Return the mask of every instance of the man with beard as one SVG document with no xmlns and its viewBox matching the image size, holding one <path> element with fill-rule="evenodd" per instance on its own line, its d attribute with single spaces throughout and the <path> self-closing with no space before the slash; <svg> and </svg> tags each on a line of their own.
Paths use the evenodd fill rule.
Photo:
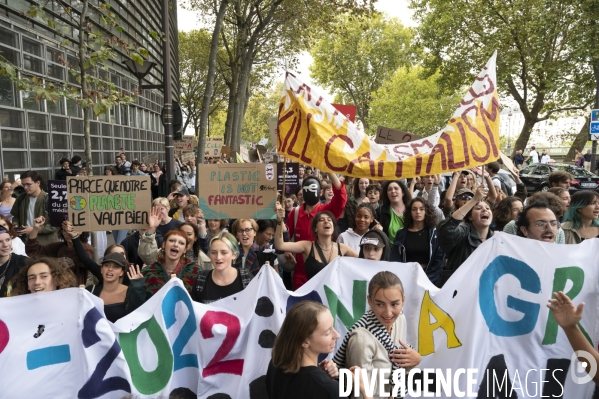
<svg viewBox="0 0 599 399">
<path fill-rule="evenodd" d="M 554 213 L 546 202 L 542 201 L 536 201 L 531 204 L 527 205 L 520 214 L 516 225 L 517 229 L 517 235 L 528 238 L 541 241 L 554 243 L 559 227 L 559 223 Z"/>
<path fill-rule="evenodd" d="M 334 195 L 330 202 L 326 204 L 319 203 L 319 199 L 321 191 L 321 182 L 317 177 L 305 175 L 302 184 L 303 204 L 291 210 L 287 218 L 286 223 L 290 236 L 294 241 L 307 240 L 314 241 L 315 239 L 310 227 L 313 218 L 318 212 L 327 211 L 331 211 L 337 220 L 341 216 L 347 201 L 347 195 L 344 184 L 338 178 L 335 174 L 329 173 L 328 175 L 331 183 Z M 307 282 L 307 277 L 302 256 L 298 254 L 296 260 L 293 254 L 287 253 L 285 255 L 287 262 L 296 263 L 292 283 L 293 290 L 297 289 Z"/>
</svg>

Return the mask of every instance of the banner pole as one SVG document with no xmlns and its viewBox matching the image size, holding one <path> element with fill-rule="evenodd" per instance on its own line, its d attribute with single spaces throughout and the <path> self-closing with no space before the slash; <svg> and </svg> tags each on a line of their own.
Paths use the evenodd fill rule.
<svg viewBox="0 0 599 399">
<path fill-rule="evenodd" d="M 483 165 L 482 168 L 482 175 L 481 173 L 482 179 L 482 183 L 483 187 L 487 188 L 486 187 L 485 180 L 485 175 L 484 177 L 485 171 L 485 165 Z"/>
<path fill-rule="evenodd" d="M 285 156 L 284 163 L 284 167 L 283 184 L 283 188 L 281 194 L 281 205 L 284 206 L 285 195 L 286 189 L 286 173 L 287 159 Z"/>
</svg>

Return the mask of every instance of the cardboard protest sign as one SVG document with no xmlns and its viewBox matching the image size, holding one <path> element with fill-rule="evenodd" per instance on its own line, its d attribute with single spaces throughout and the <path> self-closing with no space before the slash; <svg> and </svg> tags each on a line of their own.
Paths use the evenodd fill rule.
<svg viewBox="0 0 599 399">
<path fill-rule="evenodd" d="M 184 161 L 184 163 L 189 161 L 195 159 L 195 153 L 193 152 L 186 152 L 188 153 L 183 153 L 180 158 L 183 163 Z"/>
<path fill-rule="evenodd" d="M 383 126 L 378 126 L 375 143 L 382 144 L 399 144 L 413 141 L 418 140 L 423 138 L 417 135 L 402 131 L 385 127 Z"/>
<path fill-rule="evenodd" d="M 224 156 L 229 156 L 231 153 L 231 147 L 229 146 L 224 146 L 224 144 L 221 148 L 221 154 L 226 155 Z"/>
<path fill-rule="evenodd" d="M 205 158 L 217 158 L 221 156 L 221 149 L 223 146 L 224 140 L 221 136 L 217 138 L 207 138 L 205 146 Z"/>
<path fill-rule="evenodd" d="M 68 201 L 68 217 L 76 230 L 85 231 L 93 231 L 143 229 L 148 228 L 148 217 L 151 206 L 151 184 L 149 176 L 96 176 L 92 177 L 67 177 Z"/>
<path fill-rule="evenodd" d="M 150 153 L 143 157 L 142 156 L 142 161 L 147 164 L 153 163 L 158 159 L 160 159 L 160 154 L 158 153 Z"/>
<path fill-rule="evenodd" d="M 300 184 L 299 179 L 299 163 L 288 163 L 285 169 L 285 163 L 277 163 L 277 190 L 282 192 L 285 185 L 285 196 L 287 196 L 295 193 L 295 191 Z M 286 180 L 284 178 L 286 173 Z"/>
<path fill-rule="evenodd" d="M 240 148 L 240 152 L 239 154 L 244 162 L 250 162 L 250 157 L 249 150 L 245 145 L 241 145 Z"/>
<path fill-rule="evenodd" d="M 271 164 L 224 164 L 206 164 L 197 166 L 201 182 L 198 194 L 200 205 L 206 219 L 234 219 L 241 218 L 270 219 L 275 218 L 274 207 L 277 196 L 276 176 L 275 165 Z"/>
<path fill-rule="evenodd" d="M 48 213 L 51 226 L 56 227 L 61 227 L 63 221 L 68 219 L 67 190 L 67 185 L 65 180 L 48 180 L 48 195 L 49 193 L 48 202 Z"/>
<path fill-rule="evenodd" d="M 187 141 L 188 140 L 183 140 L 181 141 L 174 141 L 174 147 L 175 151 L 179 151 L 188 152 L 193 151 L 193 144 L 191 140 Z"/>
<path fill-rule="evenodd" d="M 513 169 L 514 171 L 515 166 L 511 159 L 506 155 L 502 152 L 500 152 L 500 159 L 503 164 L 505 169 L 508 171 L 513 175 L 514 175 Z"/>
</svg>

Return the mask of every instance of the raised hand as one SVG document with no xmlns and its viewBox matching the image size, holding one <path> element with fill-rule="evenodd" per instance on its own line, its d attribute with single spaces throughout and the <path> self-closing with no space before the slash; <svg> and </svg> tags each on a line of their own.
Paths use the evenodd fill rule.
<svg viewBox="0 0 599 399">
<path fill-rule="evenodd" d="M 159 225 L 162 220 L 162 216 L 160 211 L 158 207 L 152 207 L 152 208 L 148 217 L 148 219 L 149 231 L 154 232 Z"/>
<path fill-rule="evenodd" d="M 474 199 L 478 202 L 482 200 L 488 195 L 489 189 L 485 187 L 482 185 L 480 185 L 477 189 L 474 195 Z"/>
<path fill-rule="evenodd" d="M 131 265 L 128 270 L 127 273 L 129 280 L 133 280 L 137 279 L 144 278 L 144 277 L 140 271 L 140 267 L 137 265 Z"/>
<path fill-rule="evenodd" d="M 66 220 L 62 223 L 63 234 L 67 235 L 69 238 L 73 239 L 77 234 L 74 229 L 70 221 Z"/>
<path fill-rule="evenodd" d="M 285 215 L 285 211 L 281 204 L 277 201 L 275 204 L 275 211 L 277 216 L 277 220 L 279 223 L 284 220 Z"/>
<path fill-rule="evenodd" d="M 40 217 L 34 219 L 34 224 L 33 228 L 37 230 L 39 230 L 44 226 L 45 222 L 46 221 L 44 216 L 40 216 Z"/>
<path fill-rule="evenodd" d="M 564 329 L 576 326 L 582 318 L 583 309 L 585 305 L 585 302 L 580 303 L 577 308 L 566 294 L 561 291 L 553 293 L 553 299 L 549 299 L 547 307 L 551 309 L 558 324 Z"/>
</svg>

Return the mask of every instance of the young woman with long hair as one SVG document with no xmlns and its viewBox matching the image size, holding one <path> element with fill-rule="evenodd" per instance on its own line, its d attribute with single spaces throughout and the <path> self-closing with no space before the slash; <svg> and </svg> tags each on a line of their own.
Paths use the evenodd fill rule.
<svg viewBox="0 0 599 399">
<path fill-rule="evenodd" d="M 213 265 L 213 270 L 206 270 L 200 273 L 194 283 L 191 297 L 195 301 L 207 304 L 237 293 L 243 290 L 250 283 L 252 276 L 248 269 L 233 267 L 233 263 L 239 254 L 239 250 L 236 238 L 230 233 L 225 232 L 212 238 L 209 245 L 209 256 Z"/>
<path fill-rule="evenodd" d="M 293 306 L 287 313 L 284 321 L 274 343 L 266 376 L 266 389 L 268 397 L 272 399 L 324 399 L 339 398 L 339 384 L 335 379 L 338 375 L 337 366 L 331 360 L 318 361 L 318 356 L 323 353 L 332 353 L 335 349 L 335 343 L 340 336 L 334 327 L 334 320 L 328 308 L 318 302 L 310 301 L 301 301 Z M 365 394 L 362 378 L 360 379 L 360 389 L 365 399 L 372 399 Z M 357 367 L 353 367 L 349 369 L 353 374 Z"/>
<path fill-rule="evenodd" d="M 369 282 L 367 299 L 370 309 L 349 329 L 333 359 L 338 367 L 350 367 L 350 365 L 356 365 L 368 371 L 368 380 L 373 370 L 390 370 L 391 374 L 396 370 L 402 368 L 410 369 L 418 365 L 421 358 L 420 354 L 406 343 L 407 339 L 407 324 L 403 311 L 405 300 L 404 289 L 401 281 L 393 272 L 385 271 L 375 274 Z M 375 393 L 380 392 L 379 379 L 377 378 L 374 386 L 375 398 L 382 398 Z M 391 393 L 393 389 L 391 385 L 387 385 L 384 390 Z"/>
<path fill-rule="evenodd" d="M 11 223 L 9 219 L 5 216 L 0 216 L 0 227 L 8 231 L 12 239 L 12 247 L 11 251 L 15 254 L 26 256 L 25 244 L 23 242 L 18 236 L 18 235 Z"/>
<path fill-rule="evenodd" d="M 28 259 L 26 256 L 18 254 L 12 253 L 13 241 L 13 237 L 10 233 L 9 230 L 4 227 L 0 227 L 0 298 L 7 296 L 10 286 L 10 281 L 25 265 Z M 17 240 L 21 241 L 18 237 Z"/>
<path fill-rule="evenodd" d="M 36 259 L 31 259 L 25 267 L 21 268 L 20 272 L 13 278 L 12 283 L 13 288 L 9 296 L 15 296 L 32 293 L 48 292 L 77 286 L 77 282 L 75 276 L 72 271 L 67 268 L 56 258 L 45 257 L 41 257 Z"/>
<path fill-rule="evenodd" d="M 579 243 L 587 239 L 599 237 L 599 193 L 589 190 L 579 191 L 572 195 L 570 205 L 563 218 L 563 222 L 561 226 L 565 234 L 565 240 L 567 244 L 574 244 Z"/>
<path fill-rule="evenodd" d="M 345 243 L 356 252 L 359 252 L 360 248 L 360 241 L 363 235 L 370 230 L 371 226 L 382 230 L 382 226 L 377 222 L 374 216 L 375 212 L 370 203 L 361 203 L 356 210 L 353 226 L 349 228 L 344 232 L 340 234 L 337 240 L 338 243 Z"/>
<path fill-rule="evenodd" d="M 412 198 L 408 188 L 400 181 L 391 180 L 384 183 L 382 190 L 382 204 L 377 210 L 376 218 L 382 226 L 383 231 L 388 236 L 390 241 L 394 242 L 397 231 L 404 227 L 404 214 L 407 205 Z"/>
<path fill-rule="evenodd" d="M 187 257 L 187 250 L 189 243 L 189 239 L 186 233 L 178 227 L 167 232 L 163 239 L 162 248 L 158 253 L 156 262 L 144 267 L 141 272 L 145 276 L 146 289 L 149 295 L 153 295 L 169 281 L 173 273 L 182 281 L 187 291 L 191 294 L 193 285 L 198 275 L 202 270 L 197 263 Z"/>
<path fill-rule="evenodd" d="M 446 265 L 441 274 L 440 285 L 442 286 L 449 278 L 475 250 L 481 244 L 492 236 L 493 232 L 490 227 L 492 223 L 493 217 L 490 204 L 484 200 L 490 190 L 481 185 L 477 189 L 474 197 L 461 207 L 455 211 L 451 216 L 439 224 L 437 231 L 439 244 L 447 256 L 448 260 Z"/>
<path fill-rule="evenodd" d="M 8 181 L 2 181 L 0 184 L 0 215 L 7 217 L 9 219 L 9 223 L 11 222 L 13 217 L 11 213 L 12 208 L 16 200 L 13 196 L 14 191 L 14 187 L 20 184 L 18 180 L 15 184 L 12 184 Z"/>
<path fill-rule="evenodd" d="M 436 285 L 440 285 L 441 272 L 443 268 L 445 260 L 445 254 L 439 245 L 435 211 L 430 203 L 426 200 L 417 196 L 411 200 L 408 204 L 404 219 L 404 227 L 396 234 L 395 241 L 391 250 L 391 261 L 400 262 L 416 262 L 420 264 L 431 282 Z"/>
<path fill-rule="evenodd" d="M 357 257 L 358 253 L 345 244 L 333 242 L 333 237 L 336 233 L 337 227 L 334 215 L 328 211 L 318 212 L 314 217 L 311 224 L 311 229 L 316 240 L 314 242 L 305 240 L 294 242 L 284 242 L 283 236 L 284 212 L 284 208 L 277 202 L 275 206 L 277 217 L 277 228 L 275 234 L 275 248 L 279 251 L 295 253 L 300 253 L 303 257 L 307 278 L 311 278 L 323 269 L 334 259 L 340 256 L 348 256 Z"/>
</svg>

